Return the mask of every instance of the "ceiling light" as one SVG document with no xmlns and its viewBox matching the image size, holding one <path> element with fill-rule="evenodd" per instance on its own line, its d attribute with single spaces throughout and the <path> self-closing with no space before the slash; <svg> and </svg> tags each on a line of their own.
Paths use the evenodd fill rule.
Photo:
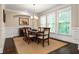
<svg viewBox="0 0 79 59">
<path fill-rule="evenodd" d="M 33 4 L 34 11 L 33 12 L 33 16 L 31 16 L 31 19 L 36 20 L 34 19 L 38 19 L 38 18 L 35 14 L 35 8 L 36 4 Z"/>
</svg>

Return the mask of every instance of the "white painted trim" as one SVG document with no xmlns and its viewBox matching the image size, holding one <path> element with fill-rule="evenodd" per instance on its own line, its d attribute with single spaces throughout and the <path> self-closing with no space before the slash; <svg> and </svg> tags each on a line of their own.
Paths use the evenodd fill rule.
<svg viewBox="0 0 79 59">
<path fill-rule="evenodd" d="M 48 25 L 49 25 L 47 21 L 49 16 L 49 15 L 53 15 L 55 17 L 54 22 L 54 31 L 51 32 L 56 33 L 56 10 L 55 12 L 47 13 L 46 16 L 46 27 L 48 27 Z"/>
<path fill-rule="evenodd" d="M 79 27 L 72 27 L 72 30 L 77 31 L 78 30 L 79 32 Z"/>
<path fill-rule="evenodd" d="M 20 13 L 25 14 L 30 16 L 31 14 L 27 12 L 20 11 L 9 9 L 5 9 L 5 11 L 9 11 L 17 13 Z"/>
<path fill-rule="evenodd" d="M 79 49 L 79 44 L 78 46 L 78 51 Z"/>
<path fill-rule="evenodd" d="M 4 28 L 17 28 L 28 27 L 32 27 L 28 25 L 29 26 L 23 25 L 25 26 L 20 26 L 8 27 L 7 26 Z"/>
<path fill-rule="evenodd" d="M 3 49 L 0 49 L 0 53 L 3 53 Z"/>
<path fill-rule="evenodd" d="M 6 8 L 5 11 L 7 11 L 18 12 L 19 13 L 24 11 L 19 11 L 10 9 L 9 9 Z M 25 13 L 26 12 L 24 12 L 24 13 Z"/>
</svg>

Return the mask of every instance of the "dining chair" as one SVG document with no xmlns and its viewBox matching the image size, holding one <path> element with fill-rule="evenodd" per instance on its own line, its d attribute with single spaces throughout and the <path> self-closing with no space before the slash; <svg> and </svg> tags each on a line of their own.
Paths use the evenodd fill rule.
<svg viewBox="0 0 79 59">
<path fill-rule="evenodd" d="M 24 28 L 26 27 L 22 28 L 23 32 L 23 40 L 27 41 L 26 40 L 26 36 L 27 36 L 26 32 L 26 28 Z"/>
<path fill-rule="evenodd" d="M 38 34 L 37 38 L 39 39 L 38 44 L 40 40 L 42 43 L 43 48 L 45 45 L 44 44 L 47 39 L 48 43 L 49 46 L 49 38 L 50 32 L 50 28 L 42 28 L 45 30 L 43 31 L 38 32 Z"/>
<path fill-rule="evenodd" d="M 33 30 L 28 30 L 28 44 L 37 36 L 31 31 Z"/>
<path fill-rule="evenodd" d="M 24 36 L 23 40 L 26 40 L 24 41 L 28 40 L 28 30 L 32 30 L 31 29 L 30 27 L 24 27 L 23 29 L 22 27 L 23 32 L 23 36 Z"/>
<path fill-rule="evenodd" d="M 38 27 L 39 32 L 40 31 L 44 31 L 44 27 Z"/>
</svg>

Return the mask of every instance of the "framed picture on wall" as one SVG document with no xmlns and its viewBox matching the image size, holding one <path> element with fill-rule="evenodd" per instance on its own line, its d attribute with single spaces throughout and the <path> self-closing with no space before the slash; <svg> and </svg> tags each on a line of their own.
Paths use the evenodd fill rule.
<svg viewBox="0 0 79 59">
<path fill-rule="evenodd" d="M 19 25 L 29 25 L 29 18 L 25 18 L 21 17 L 19 19 Z"/>
</svg>

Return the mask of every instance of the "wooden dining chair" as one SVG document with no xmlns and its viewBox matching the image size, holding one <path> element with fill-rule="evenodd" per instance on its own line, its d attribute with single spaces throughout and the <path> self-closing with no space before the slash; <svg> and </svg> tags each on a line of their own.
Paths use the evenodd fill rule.
<svg viewBox="0 0 79 59">
<path fill-rule="evenodd" d="M 44 31 L 44 27 L 38 27 L 38 31 Z"/>
<path fill-rule="evenodd" d="M 28 30 L 32 30 L 31 29 L 30 27 L 24 27 L 23 29 L 22 27 L 23 32 L 23 36 L 24 36 L 23 40 L 26 40 L 24 41 L 28 40 Z"/>
<path fill-rule="evenodd" d="M 42 45 L 44 48 L 45 45 L 44 44 L 47 39 L 48 43 L 49 46 L 49 38 L 50 32 L 50 28 L 42 28 L 45 30 L 43 31 L 38 32 L 38 36 L 36 37 L 40 40 L 39 41 L 42 41 Z M 39 43 L 40 42 L 38 42 L 38 43 Z"/>
<path fill-rule="evenodd" d="M 26 28 L 24 28 L 26 27 L 22 28 L 23 32 L 23 40 L 27 41 L 26 40 L 26 36 L 27 36 L 26 32 Z"/>
<path fill-rule="evenodd" d="M 37 36 L 31 31 L 33 30 L 28 30 L 28 44 Z"/>
</svg>

